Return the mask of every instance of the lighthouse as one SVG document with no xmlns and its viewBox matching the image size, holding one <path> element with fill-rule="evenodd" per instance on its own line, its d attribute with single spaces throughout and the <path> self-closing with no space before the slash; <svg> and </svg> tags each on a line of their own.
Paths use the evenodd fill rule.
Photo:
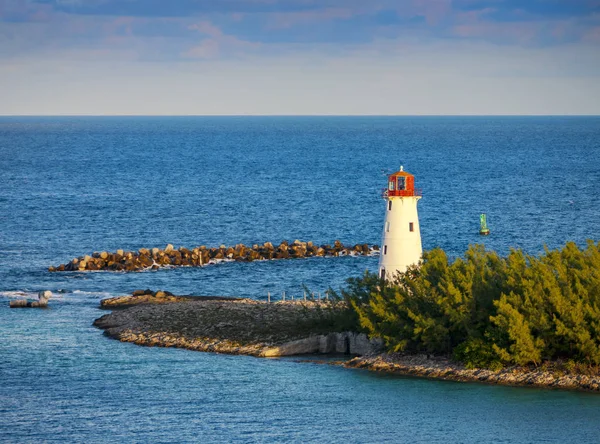
<svg viewBox="0 0 600 444">
<path fill-rule="evenodd" d="M 406 172 L 400 166 L 400 170 L 388 176 L 387 188 L 382 192 L 386 203 L 386 209 L 379 265 L 379 277 L 391 279 L 398 272 L 405 272 L 408 266 L 418 263 L 422 255 L 422 248 L 417 206 L 418 202 L 421 197 L 421 192 L 415 189 L 414 176 Z"/>
</svg>

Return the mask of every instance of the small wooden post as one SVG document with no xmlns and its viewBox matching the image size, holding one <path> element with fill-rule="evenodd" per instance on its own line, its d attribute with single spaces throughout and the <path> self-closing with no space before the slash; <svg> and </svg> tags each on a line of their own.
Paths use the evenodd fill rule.
<svg viewBox="0 0 600 444">
<path fill-rule="evenodd" d="M 325 293 L 325 298 L 328 302 L 329 298 L 329 291 L 328 289 Z"/>
<path fill-rule="evenodd" d="M 291 295 L 291 300 L 294 301 L 294 295 Z"/>
<path fill-rule="evenodd" d="M 318 296 L 318 300 L 320 303 L 321 299 L 321 294 L 319 291 Z"/>
<path fill-rule="evenodd" d="M 311 292 L 311 298 L 314 302 L 315 299 L 314 296 L 314 292 Z"/>
<path fill-rule="evenodd" d="M 306 291 L 304 291 L 303 296 L 305 302 L 306 300 Z"/>
<path fill-rule="evenodd" d="M 269 291 L 267 297 L 268 295 L 268 303 L 272 302 L 271 301 L 271 296 Z"/>
<path fill-rule="evenodd" d="M 282 296 L 282 301 L 285 301 L 285 291 L 283 291 Z"/>
</svg>

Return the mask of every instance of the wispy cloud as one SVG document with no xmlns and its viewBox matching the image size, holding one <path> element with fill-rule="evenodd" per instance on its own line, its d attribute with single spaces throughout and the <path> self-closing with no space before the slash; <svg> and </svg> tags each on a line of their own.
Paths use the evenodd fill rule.
<svg viewBox="0 0 600 444">
<path fill-rule="evenodd" d="M 256 49 L 260 47 L 259 43 L 242 40 L 232 35 L 227 35 L 218 27 L 208 21 L 203 21 L 189 26 L 189 29 L 197 31 L 205 37 L 196 45 L 184 52 L 183 56 L 188 58 L 211 59 L 221 56 L 225 51 L 227 55 L 237 54 L 241 52 L 245 53 Z"/>
</svg>

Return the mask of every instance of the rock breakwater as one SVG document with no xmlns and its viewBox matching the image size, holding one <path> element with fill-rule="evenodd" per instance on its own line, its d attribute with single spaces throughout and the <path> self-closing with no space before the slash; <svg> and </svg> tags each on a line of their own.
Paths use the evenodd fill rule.
<svg viewBox="0 0 600 444">
<path fill-rule="evenodd" d="M 260 260 L 286 259 L 316 257 L 361 256 L 376 254 L 380 251 L 378 245 L 358 244 L 351 246 L 345 246 L 338 239 L 332 244 L 317 245 L 312 242 L 304 242 L 296 240 L 292 243 L 284 241 L 277 245 L 267 242 L 261 245 L 255 244 L 251 246 L 240 244 L 233 246 L 208 247 L 200 246 L 190 249 L 183 247 L 176 249 L 170 244 L 163 249 L 155 248 L 150 249 L 142 248 L 137 251 L 130 251 L 118 250 L 114 252 L 95 252 L 91 255 L 86 255 L 75 258 L 68 263 L 49 267 L 49 272 L 72 271 L 131 271 L 154 270 L 164 267 L 200 267 L 224 261 L 233 261 L 248 262 Z"/>
</svg>

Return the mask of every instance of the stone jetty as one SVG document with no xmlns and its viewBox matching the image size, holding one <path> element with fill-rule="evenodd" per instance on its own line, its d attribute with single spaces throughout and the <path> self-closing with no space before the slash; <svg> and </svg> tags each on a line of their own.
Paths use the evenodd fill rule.
<svg viewBox="0 0 600 444">
<path fill-rule="evenodd" d="M 170 244 L 163 249 L 155 248 L 150 249 L 142 248 L 137 251 L 95 252 L 91 255 L 87 255 L 75 258 L 68 263 L 49 267 L 49 272 L 68 271 L 131 271 L 154 270 L 165 267 L 199 267 L 224 261 L 230 261 L 249 262 L 253 261 L 317 257 L 362 256 L 376 254 L 380 251 L 378 245 L 360 244 L 352 246 L 345 246 L 337 239 L 333 244 L 317 245 L 312 242 L 304 242 L 296 240 L 292 243 L 284 241 L 277 245 L 267 242 L 261 245 L 255 244 L 251 246 L 240 244 L 233 246 L 208 247 L 201 246 L 190 249 L 183 247 L 176 249 Z"/>
</svg>

